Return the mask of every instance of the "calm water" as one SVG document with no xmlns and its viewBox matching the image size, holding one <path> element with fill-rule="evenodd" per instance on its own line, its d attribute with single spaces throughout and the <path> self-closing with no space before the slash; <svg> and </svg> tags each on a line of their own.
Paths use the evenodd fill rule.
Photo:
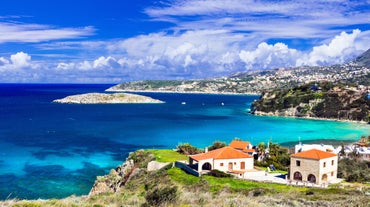
<svg viewBox="0 0 370 207">
<path fill-rule="evenodd" d="M 80 195 L 88 193 L 97 175 L 102 175 L 123 162 L 128 153 L 137 149 L 150 148 L 175 148 L 177 144 L 188 142 L 199 147 L 211 145 L 213 141 L 218 140 L 229 142 L 235 137 L 250 141 L 254 144 L 271 140 L 276 143 L 295 142 L 309 140 L 320 140 L 331 139 L 351 141 L 356 140 L 362 135 L 370 133 L 370 125 L 335 122 L 269 117 L 260 117 L 249 115 L 247 111 L 251 103 L 258 96 L 187 94 L 143 93 L 167 102 L 163 104 L 70 105 L 52 103 L 52 100 L 73 94 L 104 91 L 110 85 L 18 85 L 0 84 L 0 199 L 12 198 L 16 197 L 29 199 L 42 198 L 59 198 L 68 196 L 73 194 Z"/>
</svg>

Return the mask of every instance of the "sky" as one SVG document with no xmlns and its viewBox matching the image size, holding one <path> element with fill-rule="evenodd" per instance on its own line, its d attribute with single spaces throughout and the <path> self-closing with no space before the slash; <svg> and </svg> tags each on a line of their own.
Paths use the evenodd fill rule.
<svg viewBox="0 0 370 207">
<path fill-rule="evenodd" d="M 243 71 L 261 70 L 308 65 L 330 65 L 348 62 L 370 48 L 370 0 L 279 0 L 275 1 L 267 0 L 162 0 L 158 1 L 140 0 L 129 1 L 123 0 L 52 0 L 1 0 L 0 5 L 0 83 L 115 83 L 151 79 L 194 79 L 220 77 Z"/>
</svg>

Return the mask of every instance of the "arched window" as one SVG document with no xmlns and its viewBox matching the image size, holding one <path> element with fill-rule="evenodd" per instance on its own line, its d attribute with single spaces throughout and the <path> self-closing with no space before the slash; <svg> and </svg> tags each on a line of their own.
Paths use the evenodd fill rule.
<svg viewBox="0 0 370 207">
<path fill-rule="evenodd" d="M 296 180 L 302 181 L 302 174 L 301 173 L 297 171 L 297 172 L 294 173 L 293 179 Z"/>
<path fill-rule="evenodd" d="M 322 181 L 325 182 L 327 181 L 327 176 L 328 178 L 327 174 L 323 174 L 322 177 Z"/>
<path fill-rule="evenodd" d="M 212 168 L 211 164 L 207 162 L 202 165 L 202 170 L 211 170 Z"/>
<path fill-rule="evenodd" d="M 316 183 L 316 178 L 313 174 L 309 174 L 307 179 L 308 181 L 308 182 L 312 183 Z"/>
</svg>

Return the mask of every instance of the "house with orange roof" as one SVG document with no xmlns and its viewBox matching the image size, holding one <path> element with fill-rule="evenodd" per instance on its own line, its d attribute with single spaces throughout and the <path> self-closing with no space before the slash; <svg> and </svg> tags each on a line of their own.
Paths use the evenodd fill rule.
<svg viewBox="0 0 370 207">
<path fill-rule="evenodd" d="M 191 166 L 201 174 L 207 171 L 216 169 L 217 170 L 229 173 L 235 174 L 239 177 L 243 178 L 246 171 L 252 170 L 254 166 L 254 162 L 253 157 L 234 148 L 229 146 L 221 148 L 207 152 L 189 156 L 189 165 Z"/>
<path fill-rule="evenodd" d="M 337 180 L 338 158 L 337 154 L 316 149 L 309 149 L 311 150 L 304 151 L 290 155 L 290 160 L 291 162 L 290 167 L 290 180 L 299 182 L 308 183 L 319 184 L 317 185 L 327 184 L 333 182 Z"/>
<path fill-rule="evenodd" d="M 253 147 L 251 143 L 249 142 L 238 140 L 233 140 L 229 145 L 229 146 L 234 148 L 238 150 L 248 154 L 252 156 L 256 153 L 255 149 L 253 149 Z"/>
</svg>

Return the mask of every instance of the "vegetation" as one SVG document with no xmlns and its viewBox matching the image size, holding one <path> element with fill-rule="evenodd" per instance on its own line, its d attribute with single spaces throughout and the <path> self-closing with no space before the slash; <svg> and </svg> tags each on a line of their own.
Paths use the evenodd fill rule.
<svg viewBox="0 0 370 207">
<path fill-rule="evenodd" d="M 212 170 L 207 174 L 214 177 L 231 177 L 233 176 L 229 174 L 222 171 L 216 170 Z"/>
<path fill-rule="evenodd" d="M 177 188 L 176 186 L 170 187 L 172 186 L 164 186 L 166 187 L 159 188 L 155 188 L 151 190 L 146 194 L 145 198 L 147 203 L 144 204 L 144 206 L 160 206 L 173 203 L 177 200 Z"/>
<path fill-rule="evenodd" d="M 191 155 L 198 154 L 203 152 L 203 150 L 195 147 L 189 144 L 190 143 L 184 143 L 186 144 L 181 144 L 177 146 L 177 152 L 179 152 L 181 154 L 187 155 Z"/>
<path fill-rule="evenodd" d="M 267 155 L 263 158 L 258 161 L 258 159 L 255 163 L 256 166 L 268 167 L 272 165 L 277 169 L 279 170 L 286 171 L 288 166 L 290 165 L 290 155 L 289 157 L 288 149 L 280 146 L 280 145 L 270 142 L 269 143 L 269 151 Z M 265 151 L 265 147 L 264 143 L 260 143 L 257 147 L 260 155 L 261 153 Z"/>
<path fill-rule="evenodd" d="M 178 151 L 170 150 L 146 150 L 149 152 L 155 155 L 155 157 L 156 161 L 161 162 L 173 162 L 183 160 L 188 160 L 188 158 L 186 155 L 176 152 Z"/>
<path fill-rule="evenodd" d="M 269 113 L 275 113 L 278 115 L 304 117 L 312 117 L 349 120 L 362 121 L 366 122 L 369 120 L 370 100 L 366 98 L 365 92 L 360 92 L 346 87 L 346 86 L 329 82 L 322 82 L 317 84 L 313 83 L 307 84 L 290 89 L 276 89 L 265 91 L 260 99 L 254 102 L 252 106 L 252 113 L 260 112 Z"/>
<path fill-rule="evenodd" d="M 214 141 L 212 145 L 208 147 L 209 152 L 210 151 L 221 148 L 226 146 L 226 143 L 224 142 L 218 141 Z"/>
<path fill-rule="evenodd" d="M 345 179 L 348 182 L 357 182 L 366 183 L 370 182 L 370 161 L 363 161 L 356 159 L 344 158 L 339 160 L 338 165 L 338 177 Z"/>
</svg>

